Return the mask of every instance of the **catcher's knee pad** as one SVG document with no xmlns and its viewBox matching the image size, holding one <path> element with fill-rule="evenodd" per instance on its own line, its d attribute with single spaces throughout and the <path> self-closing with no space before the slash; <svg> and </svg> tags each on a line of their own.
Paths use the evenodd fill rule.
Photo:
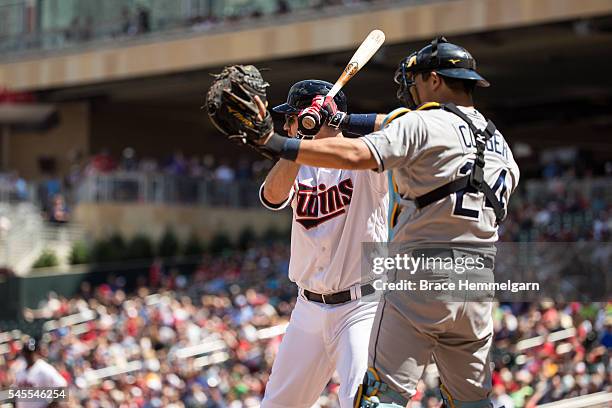
<svg viewBox="0 0 612 408">
<path fill-rule="evenodd" d="M 380 377 L 374 368 L 370 367 L 365 374 L 364 379 L 358 390 L 354 400 L 354 408 L 402 408 L 406 406 L 408 400 L 395 391 L 390 389 L 388 385 L 380 380 Z M 380 402 L 381 398 L 393 401 L 391 402 Z"/>
<path fill-rule="evenodd" d="M 444 408 L 493 408 L 493 404 L 489 398 L 484 399 L 475 401 L 459 401 L 454 399 L 446 387 L 441 383 L 440 388 Z"/>
</svg>

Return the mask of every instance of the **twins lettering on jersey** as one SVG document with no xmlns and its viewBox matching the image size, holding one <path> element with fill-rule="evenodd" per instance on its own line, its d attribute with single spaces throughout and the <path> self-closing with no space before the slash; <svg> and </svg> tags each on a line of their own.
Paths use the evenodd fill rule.
<svg viewBox="0 0 612 408">
<path fill-rule="evenodd" d="M 331 219 L 345 213 L 351 201 L 353 193 L 353 184 L 351 179 L 348 178 L 341 181 L 336 185 L 329 187 L 324 184 L 320 184 L 316 186 L 310 186 L 300 183 L 298 185 L 296 208 L 295 213 L 297 222 L 307 229 L 314 228 Z"/>
</svg>

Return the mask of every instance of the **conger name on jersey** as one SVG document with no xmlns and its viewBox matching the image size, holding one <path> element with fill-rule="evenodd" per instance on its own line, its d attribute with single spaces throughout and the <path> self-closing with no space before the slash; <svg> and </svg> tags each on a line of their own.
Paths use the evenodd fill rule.
<svg viewBox="0 0 612 408">
<path fill-rule="evenodd" d="M 329 187 L 323 184 L 315 186 L 309 186 L 302 183 L 298 183 L 297 199 L 295 212 L 296 216 L 296 221 L 307 229 L 313 228 L 329 220 L 346 212 L 346 207 L 350 204 L 353 193 L 353 184 L 352 179 L 348 178 L 343 180 L 336 185 Z"/>
<path fill-rule="evenodd" d="M 489 152 L 494 153 L 502 157 L 506 160 L 508 160 L 508 154 L 509 148 L 506 141 L 500 133 L 497 132 L 487 141 L 485 149 Z M 458 126 L 460 136 L 460 140 L 464 147 L 471 150 L 476 148 L 476 142 L 475 137 L 466 125 L 462 124 Z"/>
</svg>

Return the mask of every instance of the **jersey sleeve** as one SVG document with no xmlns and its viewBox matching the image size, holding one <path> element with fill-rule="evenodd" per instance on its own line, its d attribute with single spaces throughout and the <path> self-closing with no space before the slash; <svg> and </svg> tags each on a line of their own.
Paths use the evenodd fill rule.
<svg viewBox="0 0 612 408">
<path fill-rule="evenodd" d="M 410 112 L 398 119 L 393 121 L 385 128 L 360 138 L 366 143 L 376 161 L 378 166 L 376 170 L 380 172 L 390 169 L 407 166 L 416 155 L 425 141 L 426 133 L 426 128 L 423 120 L 417 112 Z"/>
<path fill-rule="evenodd" d="M 59 371 L 47 362 L 43 361 L 42 363 L 36 363 L 39 364 L 35 374 L 36 382 L 35 386 L 42 387 L 65 387 L 68 385 L 66 380 L 59 372 Z"/>
<path fill-rule="evenodd" d="M 57 371 L 55 369 L 54 372 L 52 372 L 48 373 L 47 380 L 49 388 L 50 387 L 64 387 L 68 386 L 66 379 Z"/>
<path fill-rule="evenodd" d="M 287 207 L 293 198 L 295 193 L 295 182 L 292 187 L 286 200 L 280 203 L 276 204 L 277 203 L 272 203 L 265 198 L 263 193 L 265 184 L 265 182 L 263 182 L 259 190 L 259 197 L 261 202 L 264 207 L 270 210 L 274 211 L 278 211 L 283 209 Z"/>
<path fill-rule="evenodd" d="M 514 192 L 518 185 L 520 178 L 520 170 L 515 160 L 514 159 L 512 152 L 508 149 L 510 157 L 510 165 L 509 167 L 510 173 L 512 180 L 512 187 L 511 192 Z"/>
</svg>

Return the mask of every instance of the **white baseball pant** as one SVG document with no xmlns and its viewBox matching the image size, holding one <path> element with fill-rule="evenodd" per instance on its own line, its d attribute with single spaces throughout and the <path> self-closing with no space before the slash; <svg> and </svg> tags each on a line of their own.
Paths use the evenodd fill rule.
<svg viewBox="0 0 612 408">
<path fill-rule="evenodd" d="M 341 408 L 352 408 L 354 397 L 367 369 L 368 347 L 370 334 L 377 306 L 376 302 L 360 299 L 337 305 L 327 305 L 307 300 L 300 295 L 291 316 L 289 325 L 279 348 L 261 406 L 263 408 L 309 408 L 314 405 L 336 370 L 340 378 L 339 397 Z"/>
</svg>

